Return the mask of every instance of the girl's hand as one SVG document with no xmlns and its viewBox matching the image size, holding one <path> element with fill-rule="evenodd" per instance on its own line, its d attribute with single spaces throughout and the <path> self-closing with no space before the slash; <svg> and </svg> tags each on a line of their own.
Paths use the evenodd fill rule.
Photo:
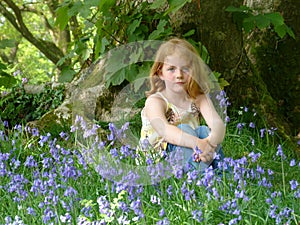
<svg viewBox="0 0 300 225">
<path fill-rule="evenodd" d="M 212 162 L 215 156 L 215 150 L 217 146 L 211 145 L 208 138 L 204 138 L 206 139 L 198 139 L 197 144 L 193 157 L 194 157 L 194 161 L 198 162 L 202 161 L 209 164 L 210 163 Z"/>
</svg>

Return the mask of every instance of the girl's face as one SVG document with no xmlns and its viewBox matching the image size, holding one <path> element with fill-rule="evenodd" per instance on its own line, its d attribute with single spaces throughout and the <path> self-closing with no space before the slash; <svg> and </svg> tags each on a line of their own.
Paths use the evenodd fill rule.
<svg viewBox="0 0 300 225">
<path fill-rule="evenodd" d="M 164 80 L 165 82 L 166 88 L 170 88 L 174 91 L 179 91 L 186 90 L 186 86 L 190 75 L 190 66 L 188 61 L 175 52 L 175 53 L 166 57 L 162 68 L 160 72 L 160 79 Z"/>
</svg>

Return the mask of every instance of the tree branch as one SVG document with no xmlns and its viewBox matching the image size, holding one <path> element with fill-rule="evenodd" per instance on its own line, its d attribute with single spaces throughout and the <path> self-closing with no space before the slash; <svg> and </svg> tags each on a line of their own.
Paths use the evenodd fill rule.
<svg viewBox="0 0 300 225">
<path fill-rule="evenodd" d="M 12 14 L 1 2 L 0 5 L 0 11 L 3 16 L 8 19 L 9 22 L 14 26 L 17 31 L 21 33 L 24 38 L 25 38 L 37 48 L 50 60 L 55 64 L 61 59 L 64 55 L 61 49 L 60 49 L 52 42 L 45 41 L 41 39 L 34 37 L 34 36 L 29 30 L 25 24 L 22 15 L 21 10 L 13 1 L 9 0 L 3 0 L 7 5 L 13 12 Z M 60 68 L 65 67 L 63 66 L 68 66 L 68 62 L 66 61 Z"/>
</svg>

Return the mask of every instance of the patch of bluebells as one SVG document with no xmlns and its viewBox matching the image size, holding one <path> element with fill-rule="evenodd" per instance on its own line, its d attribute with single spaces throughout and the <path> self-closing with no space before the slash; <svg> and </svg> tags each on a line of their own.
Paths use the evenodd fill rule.
<svg viewBox="0 0 300 225">
<path fill-rule="evenodd" d="M 1 201 L 9 201 L 2 204 L 15 204 L 19 206 L 26 205 L 35 197 L 39 207 L 38 211 L 34 206 L 27 206 L 25 214 L 35 219 L 42 218 L 40 222 L 45 224 L 56 223 L 60 220 L 62 215 L 58 215 L 56 210 L 61 204 L 65 212 L 63 220 L 67 221 L 71 221 L 70 213 L 77 203 L 78 194 L 77 187 L 70 184 L 77 181 L 82 175 L 82 170 L 86 169 L 82 163 L 82 157 L 78 152 L 65 149 L 55 142 L 58 140 L 52 138 L 49 133 L 44 136 L 40 135 L 37 129 L 32 129 L 26 126 L 23 130 L 21 126 L 15 126 L 13 130 L 14 134 L 10 135 L 8 130 L 4 132 L 8 135 L 0 144 L 6 148 L 1 148 L 0 157 L 0 176 L 1 182 L 0 191 L 6 193 Z M 34 140 L 36 146 L 30 145 L 24 145 L 21 133 L 24 132 Z M 18 215 L 9 214 L 15 212 L 9 212 L 6 224 L 19 224 Z M 48 152 L 44 152 L 38 155 L 33 151 L 33 147 L 49 149 Z M 28 155 L 28 152 L 33 152 L 33 155 Z M 4 152 L 7 149 L 13 151 Z M 14 222 L 11 218 L 15 218 Z"/>
<path fill-rule="evenodd" d="M 110 125 L 110 133 L 107 138 L 107 143 L 96 138 L 98 126 L 93 126 L 89 129 L 84 121 L 78 117 L 76 126 L 71 127 L 73 132 L 83 129 L 90 130 L 82 134 L 87 138 L 94 138 L 93 148 L 83 148 L 81 152 L 64 148 L 49 134 L 41 135 L 34 129 L 15 127 L 18 134 L 13 136 L 15 140 L 13 142 L 3 131 L 2 139 L 6 146 L 10 145 L 13 151 L 0 152 L 0 177 L 1 181 L 0 190 L 6 193 L 6 199 L 12 199 L 10 203 L 18 205 L 27 205 L 25 209 L 27 215 L 42 224 L 73 224 L 144 224 L 152 210 L 144 210 L 151 203 L 155 209 L 159 208 L 155 213 L 151 214 L 152 224 L 175 224 L 174 213 L 177 207 L 191 223 L 202 223 L 214 211 L 219 210 L 224 217 L 215 222 L 221 224 L 242 224 L 244 218 L 249 219 L 248 210 L 250 205 L 259 200 L 267 206 L 269 220 L 277 224 L 290 223 L 296 210 L 292 204 L 286 206 L 282 198 L 288 198 L 299 203 L 300 195 L 299 180 L 295 179 L 289 181 L 290 196 L 285 196 L 280 192 L 270 191 L 274 188 L 272 183 L 274 172 L 259 165 L 261 154 L 254 151 L 238 159 L 226 158 L 219 163 L 220 174 L 209 166 L 203 174 L 193 170 L 187 170 L 181 166 L 182 155 L 173 154 L 174 158 L 166 157 L 168 168 L 163 164 L 147 159 L 145 164 L 152 180 L 148 186 L 144 187 L 135 182 L 140 178 L 135 171 L 127 171 L 121 179 L 108 181 L 103 175 L 103 171 L 113 173 L 109 164 L 101 163 L 96 169 L 101 181 L 96 184 L 91 176 L 89 184 L 81 183 L 81 179 L 90 173 L 89 158 L 82 154 L 86 151 L 105 151 L 118 162 L 134 159 L 138 157 L 136 152 L 127 145 L 117 146 L 117 140 L 127 137 L 123 134 L 128 124 L 118 130 L 114 125 Z M 18 139 L 24 131 L 29 132 L 36 139 L 35 145 L 28 146 L 24 149 L 33 152 L 34 147 L 47 150 L 38 155 L 34 154 L 18 157 L 24 153 L 17 150 L 25 148 L 20 146 L 22 142 Z M 85 198 L 90 199 L 89 195 L 82 195 L 81 190 L 83 185 L 95 185 L 96 193 L 97 199 L 88 204 L 81 204 Z M 27 219 L 11 214 L 6 217 L 6 224 L 23 224 L 19 221 Z M 276 155 L 281 158 L 285 157 L 283 147 L 279 144 Z M 252 199 L 257 194 L 256 189 L 266 190 L 261 199 Z M 158 183 L 166 173 L 174 175 L 169 180 Z M 60 137 L 69 141 L 69 134 L 61 133 Z M 290 160 L 290 166 L 294 168 L 297 164 L 296 160 Z M 33 199 L 38 202 L 37 207 L 29 204 Z M 187 204 L 190 210 L 182 210 Z M 22 173 L 26 169 L 26 175 Z M 111 148 L 107 149 L 108 144 Z M 73 211 L 77 208 L 78 212 Z"/>
</svg>

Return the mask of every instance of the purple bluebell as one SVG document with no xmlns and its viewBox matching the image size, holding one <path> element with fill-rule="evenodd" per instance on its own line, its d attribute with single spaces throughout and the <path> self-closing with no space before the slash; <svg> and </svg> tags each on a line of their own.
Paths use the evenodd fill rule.
<svg viewBox="0 0 300 225">
<path fill-rule="evenodd" d="M 39 142 L 38 142 L 41 147 L 43 147 L 46 142 L 48 141 L 51 136 L 50 132 L 49 134 L 48 132 L 46 136 L 40 135 L 40 138 Z"/>
<path fill-rule="evenodd" d="M 293 159 L 291 160 L 289 165 L 292 167 L 296 165 L 296 161 L 297 160 Z"/>
<path fill-rule="evenodd" d="M 282 146 L 279 144 L 277 148 L 277 150 L 276 155 L 282 157 L 284 160 L 285 156 L 283 152 Z"/>
<path fill-rule="evenodd" d="M 69 188 L 68 186 L 64 193 L 64 196 L 69 197 L 73 197 L 77 195 L 78 194 L 77 189 L 76 191 L 73 187 L 69 186 Z"/>
<path fill-rule="evenodd" d="M 255 128 L 255 124 L 252 122 L 250 122 L 249 125 L 250 128 Z"/>
<path fill-rule="evenodd" d="M 297 180 L 292 180 L 288 183 L 290 183 L 291 189 L 292 190 L 296 190 L 299 184 Z"/>
<path fill-rule="evenodd" d="M 261 155 L 262 154 L 258 153 L 250 152 L 248 156 L 251 158 L 252 162 L 256 162 Z"/>
<path fill-rule="evenodd" d="M 27 210 L 28 215 L 30 215 L 35 216 L 36 214 L 35 210 L 31 207 L 28 207 Z"/>
<path fill-rule="evenodd" d="M 267 129 L 263 128 L 261 129 L 260 130 L 260 137 L 263 138 L 265 134 L 266 130 Z"/>
<path fill-rule="evenodd" d="M 163 217 L 165 215 L 165 211 L 163 207 L 159 212 L 159 217 Z"/>
<path fill-rule="evenodd" d="M 29 168 L 33 168 L 38 166 L 38 165 L 33 156 L 31 155 L 29 156 L 27 156 L 25 163 L 24 161 L 24 166 Z"/>
<path fill-rule="evenodd" d="M 198 222 L 200 223 L 201 222 L 204 220 L 202 211 L 200 210 L 195 210 L 193 211 L 192 212 L 192 218 Z"/>
<path fill-rule="evenodd" d="M 173 186 L 171 185 L 169 185 L 166 191 L 169 197 L 173 194 Z"/>
<path fill-rule="evenodd" d="M 156 224 L 157 225 L 170 225 L 170 220 L 169 222 L 168 218 L 165 217 L 163 220 L 159 220 Z"/>
</svg>

